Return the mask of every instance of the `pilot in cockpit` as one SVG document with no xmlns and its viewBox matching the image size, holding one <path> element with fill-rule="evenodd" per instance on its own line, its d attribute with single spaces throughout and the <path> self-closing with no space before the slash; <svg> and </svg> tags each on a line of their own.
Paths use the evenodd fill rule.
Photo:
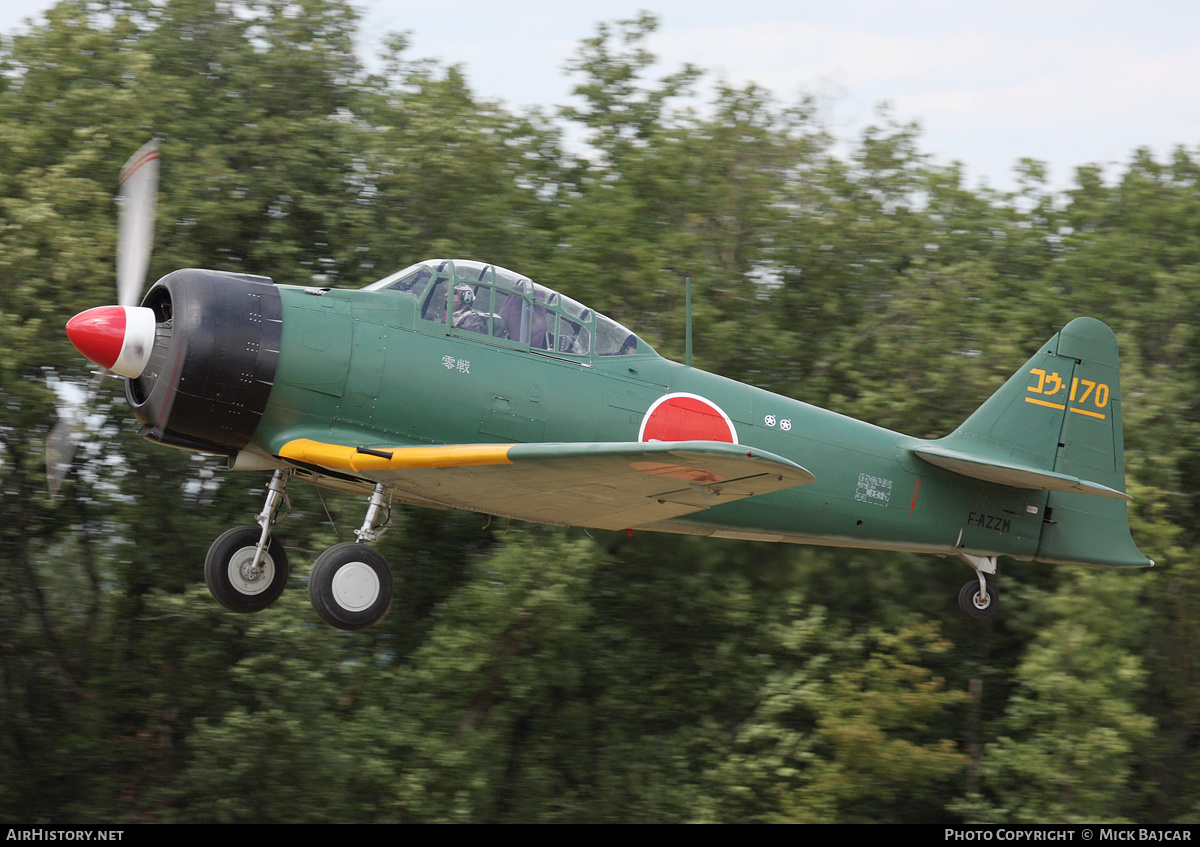
<svg viewBox="0 0 1200 847">
<path fill-rule="evenodd" d="M 488 334 L 488 322 L 486 316 L 474 310 L 475 293 L 471 286 L 466 283 L 460 282 L 455 285 L 453 305 L 453 327 L 464 330 L 484 334 Z"/>
</svg>

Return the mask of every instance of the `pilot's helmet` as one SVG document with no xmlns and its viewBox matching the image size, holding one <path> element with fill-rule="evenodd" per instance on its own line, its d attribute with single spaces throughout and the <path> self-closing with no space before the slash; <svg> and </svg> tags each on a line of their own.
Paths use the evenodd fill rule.
<svg viewBox="0 0 1200 847">
<path fill-rule="evenodd" d="M 469 307 L 473 302 L 475 298 L 474 292 L 471 286 L 465 283 L 460 283 L 455 284 L 455 295 L 461 297 L 461 303 L 462 307 Z"/>
</svg>

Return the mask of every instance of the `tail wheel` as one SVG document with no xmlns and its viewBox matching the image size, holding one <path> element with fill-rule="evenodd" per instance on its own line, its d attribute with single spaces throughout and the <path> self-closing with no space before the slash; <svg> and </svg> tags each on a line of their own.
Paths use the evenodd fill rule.
<svg viewBox="0 0 1200 847">
<path fill-rule="evenodd" d="M 994 587 L 988 583 L 985 591 L 981 591 L 979 579 L 974 579 L 963 586 L 959 594 L 959 606 L 970 617 L 980 619 L 990 617 L 995 611 L 998 604 L 998 598 Z"/>
<path fill-rule="evenodd" d="M 342 543 L 324 552 L 314 564 L 309 583 L 310 599 L 318 615 L 327 623 L 339 629 L 352 631 L 364 628 L 383 618 L 389 610 L 393 591 L 393 579 L 384 557 L 372 548 L 356 543 Z"/>
<path fill-rule="evenodd" d="M 281 543 L 272 537 L 256 569 L 253 565 L 261 531 L 260 527 L 238 527 L 228 531 L 216 539 L 208 551 L 205 563 L 205 580 L 211 594 L 226 609 L 239 613 L 251 613 L 261 611 L 275 602 L 285 589 L 290 572 L 286 553 Z"/>
</svg>

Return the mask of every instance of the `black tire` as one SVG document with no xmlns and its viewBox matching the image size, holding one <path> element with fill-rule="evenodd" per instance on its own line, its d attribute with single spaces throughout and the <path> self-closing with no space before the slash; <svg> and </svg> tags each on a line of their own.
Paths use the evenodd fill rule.
<svg viewBox="0 0 1200 847">
<path fill-rule="evenodd" d="M 998 598 L 995 588 L 989 583 L 987 587 L 986 602 L 980 603 L 983 599 L 979 590 L 979 581 L 975 579 L 964 585 L 959 594 L 959 606 L 970 617 L 980 619 L 990 617 L 996 610 L 998 603 Z"/>
<path fill-rule="evenodd" d="M 342 630 L 355 631 L 375 623 L 384 617 L 390 608 L 393 590 L 393 579 L 384 557 L 372 548 L 356 543 L 343 543 L 326 550 L 315 562 L 310 576 L 309 587 L 310 600 L 318 615 L 327 623 Z"/>
<path fill-rule="evenodd" d="M 208 551 L 205 563 L 205 579 L 211 595 L 226 609 L 239 613 L 253 613 L 271 606 L 285 590 L 290 571 L 286 551 L 277 539 L 271 537 L 257 576 L 249 572 L 261 533 L 261 528 L 248 526 L 231 529 L 216 539 Z"/>
</svg>

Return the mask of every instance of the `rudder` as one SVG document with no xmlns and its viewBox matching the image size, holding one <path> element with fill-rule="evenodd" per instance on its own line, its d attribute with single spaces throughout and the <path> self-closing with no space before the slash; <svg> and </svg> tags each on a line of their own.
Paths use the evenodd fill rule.
<svg viewBox="0 0 1200 847">
<path fill-rule="evenodd" d="M 1118 348 L 1115 333 L 1105 324 L 1092 318 L 1078 318 L 1069 323 L 1057 336 L 1057 360 L 1074 363 L 1070 384 L 1061 396 L 1064 413 L 1054 464 L 1055 472 L 1085 478 L 1125 493 L 1125 476 Z M 1117 567 L 1145 567 L 1154 564 L 1138 550 L 1130 535 L 1127 506 L 1122 502 L 1052 490 L 1048 502 L 1036 560 Z"/>
</svg>

